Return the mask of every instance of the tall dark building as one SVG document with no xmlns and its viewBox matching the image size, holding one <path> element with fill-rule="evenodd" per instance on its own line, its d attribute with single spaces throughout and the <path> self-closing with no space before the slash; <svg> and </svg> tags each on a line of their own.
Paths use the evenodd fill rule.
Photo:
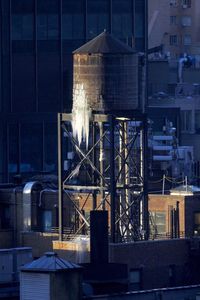
<svg viewBox="0 0 200 300">
<path fill-rule="evenodd" d="M 9 182 L 16 173 L 26 177 L 44 172 L 55 173 L 57 166 L 57 112 L 71 111 L 72 85 L 72 51 L 100 33 L 105 29 L 121 40 L 140 51 L 144 51 L 145 45 L 145 0 L 0 0 L 0 126 L 0 182 Z"/>
</svg>

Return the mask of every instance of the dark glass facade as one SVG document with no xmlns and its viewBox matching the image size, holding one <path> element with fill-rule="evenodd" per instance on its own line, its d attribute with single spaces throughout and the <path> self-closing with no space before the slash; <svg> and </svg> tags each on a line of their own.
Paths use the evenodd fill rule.
<svg viewBox="0 0 200 300">
<path fill-rule="evenodd" d="M 80 46 L 106 29 L 121 40 L 140 51 L 144 51 L 145 43 L 145 0 L 19 0 L 0 0 L 0 112 L 1 116 L 0 121 L 0 178 L 1 182 L 11 181 L 14 174 L 21 174 L 25 177 L 44 172 L 56 173 L 57 163 L 57 112 L 71 111 L 72 85 L 72 51 Z"/>
</svg>

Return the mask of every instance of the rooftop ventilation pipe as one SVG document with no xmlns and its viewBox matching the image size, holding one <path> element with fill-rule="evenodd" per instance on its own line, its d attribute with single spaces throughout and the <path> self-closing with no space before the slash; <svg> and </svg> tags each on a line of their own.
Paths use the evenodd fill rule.
<svg viewBox="0 0 200 300">
<path fill-rule="evenodd" d="M 40 187 L 40 189 L 42 188 L 41 184 L 39 182 L 35 181 L 34 182 L 30 182 L 26 183 L 23 189 L 23 231 L 31 231 L 32 223 L 32 192 L 36 187 Z"/>
</svg>

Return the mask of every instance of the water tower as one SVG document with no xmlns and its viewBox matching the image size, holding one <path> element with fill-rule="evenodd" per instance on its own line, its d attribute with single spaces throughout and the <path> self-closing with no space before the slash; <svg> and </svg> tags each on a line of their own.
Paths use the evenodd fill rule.
<svg viewBox="0 0 200 300">
<path fill-rule="evenodd" d="M 90 224 L 88 219 L 84 212 L 84 208 L 87 202 L 91 210 L 105 209 L 109 211 L 109 223 L 111 242 L 123 242 L 148 238 L 148 212 L 146 178 L 146 167 L 147 131 L 146 116 L 141 109 L 142 105 L 139 100 L 138 89 L 138 55 L 133 49 L 115 38 L 107 32 L 104 32 L 78 49 L 73 54 L 73 108 L 71 114 L 58 114 L 58 138 L 59 204 L 59 228 L 60 240 L 63 240 L 63 193 L 67 193 L 69 197 L 74 204 L 76 213 L 79 217 L 79 225 L 75 228 L 73 233 L 88 233 Z M 66 137 L 74 158 L 73 163 L 67 164 L 63 147 Z M 84 194 L 82 203 L 77 204 L 75 195 L 79 194 Z M 65 170 L 63 165 L 69 165 Z"/>
</svg>

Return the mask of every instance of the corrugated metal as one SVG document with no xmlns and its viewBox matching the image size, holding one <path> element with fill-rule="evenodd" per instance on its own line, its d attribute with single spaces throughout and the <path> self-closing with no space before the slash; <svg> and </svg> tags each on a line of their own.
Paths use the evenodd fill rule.
<svg viewBox="0 0 200 300">
<path fill-rule="evenodd" d="M 45 300 L 49 300 L 50 298 L 50 275 L 48 274 L 44 274 L 36 273 L 38 274 L 32 273 L 23 273 L 22 271 L 21 275 L 20 286 L 20 300 L 40 300 L 38 299 Z"/>
</svg>

